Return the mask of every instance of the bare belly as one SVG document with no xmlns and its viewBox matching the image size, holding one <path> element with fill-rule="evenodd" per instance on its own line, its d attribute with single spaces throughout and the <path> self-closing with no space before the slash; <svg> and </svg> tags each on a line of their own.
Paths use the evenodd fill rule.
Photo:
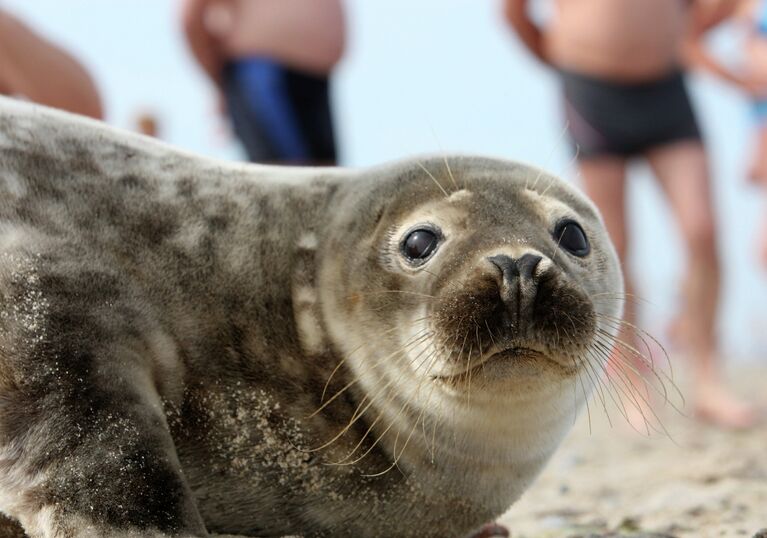
<svg viewBox="0 0 767 538">
<path fill-rule="evenodd" d="M 758 79 L 767 81 L 767 36 L 763 35 L 753 35 L 748 40 L 746 44 L 745 67 L 746 71 L 752 76 Z"/>
<path fill-rule="evenodd" d="M 216 36 L 223 55 L 229 58 L 256 56 L 268 56 L 293 67 L 316 73 L 328 73 L 343 54 L 345 34 L 343 10 L 339 0 L 216 0 L 208 9 L 206 16 L 206 26 Z"/>
<path fill-rule="evenodd" d="M 612 80 L 623 80 L 628 81 L 653 79 L 666 74 L 679 63 L 680 43 L 685 22 L 685 12 L 683 2 L 674 0 L 560 0 L 557 4 L 557 15 L 547 31 L 546 42 L 547 51 L 552 62 L 559 67 Z"/>
</svg>

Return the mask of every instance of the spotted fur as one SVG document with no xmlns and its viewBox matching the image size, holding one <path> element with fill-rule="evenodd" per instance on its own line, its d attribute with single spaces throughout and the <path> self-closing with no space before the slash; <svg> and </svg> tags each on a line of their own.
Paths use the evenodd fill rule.
<svg viewBox="0 0 767 538">
<path fill-rule="evenodd" d="M 616 259 L 594 207 L 564 182 L 520 164 L 482 158 L 456 157 L 413 160 L 366 170 L 279 168 L 218 162 L 183 153 L 166 145 L 58 112 L 2 99 L 0 103 L 0 509 L 34 537 L 126 536 L 208 536 L 208 532 L 257 536 L 460 536 L 504 511 L 528 486 L 563 435 L 584 398 L 574 389 L 581 359 L 600 323 L 596 314 L 620 315 L 615 303 L 594 304 L 589 296 L 623 289 Z M 525 332 L 498 312 L 501 281 L 486 257 L 500 253 L 516 257 L 533 250 L 545 258 L 535 276 L 541 300 L 521 311 Z M 412 225 L 427 221 L 442 228 L 446 240 L 422 271 L 407 265 L 397 249 L 402 235 Z M 550 236 L 554 221 L 562 215 L 580 218 L 594 248 L 588 260 L 570 259 Z M 548 354 L 494 362 L 466 377 L 495 345 L 512 347 L 522 340 Z M 558 341 L 552 335 L 566 323 L 560 308 L 575 320 L 567 337 Z M 475 349 L 460 348 L 459 338 L 476 333 Z M 430 356 L 428 369 L 415 366 L 422 356 Z"/>
</svg>

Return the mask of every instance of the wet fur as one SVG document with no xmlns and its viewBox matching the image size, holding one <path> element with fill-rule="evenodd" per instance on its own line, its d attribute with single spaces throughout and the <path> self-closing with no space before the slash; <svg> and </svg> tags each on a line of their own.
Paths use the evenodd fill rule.
<svg viewBox="0 0 767 538">
<path fill-rule="evenodd" d="M 30 536 L 207 536 L 207 532 L 263 536 L 459 536 L 502 513 L 530 483 L 562 437 L 582 401 L 570 366 L 520 360 L 511 372 L 523 381 L 506 386 L 491 374 L 477 377 L 467 403 L 448 386 L 427 402 L 423 380 L 400 375 L 409 344 L 397 329 L 398 320 L 411 320 L 430 303 L 413 289 L 440 295 L 440 307 L 430 312 L 427 330 L 441 332 L 444 345 L 466 330 L 456 312 L 475 304 L 472 320 L 497 320 L 487 305 L 498 289 L 486 271 L 472 266 L 482 252 L 544 244 L 557 249 L 543 223 L 552 207 L 537 200 L 547 196 L 584 219 L 597 247 L 588 267 L 554 257 L 547 296 L 577 315 L 569 342 L 555 344 L 576 356 L 597 324 L 588 294 L 622 291 L 617 262 L 593 207 L 570 187 L 523 165 L 480 158 L 450 158 L 450 181 L 441 159 L 404 162 L 368 170 L 274 168 L 220 163 L 180 152 L 162 144 L 60 113 L 4 100 L 0 100 L 0 511 L 20 521 Z M 448 227 L 490 232 L 469 236 L 453 231 L 452 255 L 440 259 L 435 282 L 422 273 L 414 279 L 400 267 L 391 247 L 403 225 L 425 207 L 437 215 L 452 215 Z M 366 415 L 351 419 L 394 373 L 400 378 Z M 560 322 L 542 302 L 538 328 L 545 340 Z M 489 323 L 478 330 L 477 358 L 495 333 L 503 330 Z M 523 241 L 498 242 L 504 214 L 520 225 L 507 231 Z M 470 360 L 454 344 L 443 368 Z M 403 441 L 415 424 L 421 430 L 403 454 Z M 393 352 L 395 357 L 380 369 L 370 365 Z M 327 465 L 350 460 L 365 454 L 355 465 Z M 413 403 L 395 417 L 400 401 Z M 350 421 L 348 431 L 328 444 Z M 605 312 L 620 315 L 614 304 Z"/>
</svg>

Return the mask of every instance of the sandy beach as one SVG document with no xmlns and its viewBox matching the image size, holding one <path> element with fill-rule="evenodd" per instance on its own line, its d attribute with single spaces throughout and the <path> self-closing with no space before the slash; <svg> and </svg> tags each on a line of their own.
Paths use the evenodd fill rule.
<svg viewBox="0 0 767 538">
<path fill-rule="evenodd" d="M 580 416 L 574 427 L 537 481 L 500 521 L 511 529 L 513 538 L 567 538 L 601 536 L 654 536 L 650 533 L 677 538 L 752 537 L 767 526 L 767 424 L 747 431 L 723 431 L 700 424 L 666 406 L 659 415 L 671 438 L 658 434 L 642 435 L 632 430 L 618 414 L 611 411 L 612 427 L 608 422 L 597 397 L 590 402 L 591 429 L 587 413 Z M 739 370 L 732 377 L 740 393 L 764 405 L 767 394 L 767 369 L 748 368 Z"/>
<path fill-rule="evenodd" d="M 631 429 L 613 408 L 608 407 L 613 426 L 608 422 L 598 396 L 591 399 L 588 413 L 583 413 L 537 481 L 500 521 L 510 529 L 514 538 L 706 538 L 753 537 L 767 526 L 767 424 L 747 431 L 724 431 L 701 424 L 667 406 L 658 413 L 671 437 L 659 434 L 642 435 Z M 740 394 L 767 405 L 767 368 L 740 368 L 731 376 Z M 0 519 L 0 538 L 14 538 L 23 536 L 15 525 L 6 527 Z"/>
</svg>

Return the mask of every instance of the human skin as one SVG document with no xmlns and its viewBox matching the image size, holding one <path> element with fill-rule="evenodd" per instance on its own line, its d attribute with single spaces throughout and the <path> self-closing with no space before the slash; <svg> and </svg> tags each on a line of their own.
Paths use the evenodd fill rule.
<svg viewBox="0 0 767 538">
<path fill-rule="evenodd" d="M 761 101 L 767 98 L 767 36 L 756 29 L 756 19 L 759 15 L 761 4 L 758 0 L 724 0 L 719 3 L 718 8 L 710 12 L 706 22 L 709 27 L 729 20 L 745 27 L 746 37 L 743 49 L 743 61 L 740 69 L 735 69 L 719 61 L 707 52 L 701 31 L 707 26 L 702 23 L 695 28 L 695 32 L 687 47 L 688 57 L 693 64 L 702 69 L 739 88 L 754 101 Z M 752 182 L 767 187 L 767 125 L 763 120 L 755 124 L 753 131 L 752 153 L 747 174 Z M 757 257 L 763 266 L 767 268 L 767 219 L 763 218 L 760 225 L 761 231 L 757 247 Z"/>
<path fill-rule="evenodd" d="M 710 56 L 698 45 L 701 36 L 721 19 L 721 12 L 728 7 L 725 2 L 693 2 L 661 0 L 561 0 L 556 3 L 556 16 L 542 29 L 528 17 L 529 0 L 506 0 L 503 14 L 531 53 L 550 66 L 608 80 L 632 83 L 658 80 L 685 63 L 710 62 Z M 687 255 L 686 273 L 683 278 L 683 301 L 681 311 L 671 329 L 672 335 L 690 357 L 694 382 L 695 409 L 699 416 L 714 423 L 729 427 L 743 427 L 754 423 L 753 409 L 738 400 L 725 386 L 716 359 L 715 323 L 719 304 L 720 272 L 716 238 L 716 221 L 710 194 L 710 174 L 705 149 L 699 140 L 683 140 L 647 150 L 644 155 L 666 196 L 678 225 Z M 578 165 L 583 187 L 600 209 L 623 266 L 628 296 L 624 320 L 635 326 L 633 287 L 627 264 L 630 244 L 626 215 L 626 159 L 615 154 L 579 159 Z M 642 387 L 643 366 L 628 353 L 614 355 L 611 371 L 627 383 Z M 649 433 L 653 415 L 649 393 L 632 407 L 629 421 L 635 429 Z M 627 328 L 619 337 L 632 348 L 639 349 L 642 343 Z"/>
<path fill-rule="evenodd" d="M 100 97 L 94 81 L 84 67 L 71 55 L 30 28 L 17 18 L 0 9 L 0 93 L 11 95 L 20 95 L 34 102 L 99 119 L 103 118 L 103 109 Z"/>
<path fill-rule="evenodd" d="M 266 56 L 297 69 L 319 74 L 327 74 L 341 58 L 345 42 L 344 18 L 340 0 L 185 0 L 182 6 L 182 22 L 189 45 L 196 59 L 203 69 L 216 84 L 220 83 L 221 69 L 224 62 L 231 59 L 253 56 Z"/>
<path fill-rule="evenodd" d="M 666 73 L 676 62 L 679 43 L 679 28 L 684 23 L 685 11 L 681 2 L 661 0 L 561 0 L 556 2 L 556 16 L 545 29 L 538 28 L 527 16 L 528 0 L 507 0 L 504 6 L 506 18 L 535 55 L 549 64 L 587 74 L 622 80 L 647 80 Z"/>
</svg>

